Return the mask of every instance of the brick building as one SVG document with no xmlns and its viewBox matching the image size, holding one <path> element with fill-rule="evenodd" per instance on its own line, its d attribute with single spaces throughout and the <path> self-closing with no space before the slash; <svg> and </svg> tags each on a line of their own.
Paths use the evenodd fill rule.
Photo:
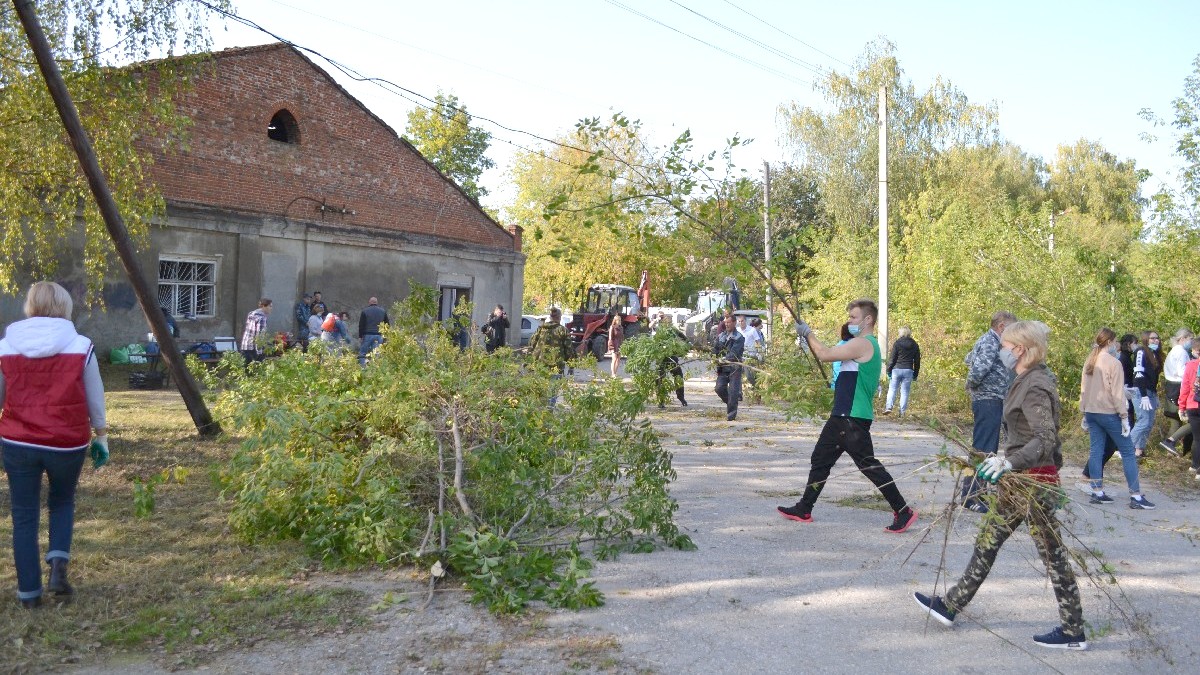
<svg viewBox="0 0 1200 675">
<path fill-rule="evenodd" d="M 320 290 L 329 309 L 350 311 L 354 330 L 359 310 L 375 295 L 385 307 L 407 295 L 411 281 L 441 290 L 443 319 L 460 296 L 475 302 L 474 322 L 482 322 L 496 303 L 519 309 L 523 290 L 523 265 L 519 229 L 505 230 L 383 121 L 368 110 L 314 63 L 286 44 L 274 44 L 216 52 L 189 93 L 177 101 L 178 111 L 192 120 L 187 148 L 164 154 L 159 139 L 147 138 L 146 147 L 156 158 L 151 174 L 167 202 L 167 223 L 151 228 L 150 249 L 140 252 L 147 275 L 157 278 L 161 302 L 177 317 L 183 340 L 240 335 L 245 316 L 264 295 L 276 302 L 269 324 L 272 331 L 295 330 L 292 308 L 304 291 Z M 77 325 L 103 347 L 144 340 L 147 327 L 128 284 L 120 279 L 106 288 L 106 312 L 77 313 Z"/>
</svg>

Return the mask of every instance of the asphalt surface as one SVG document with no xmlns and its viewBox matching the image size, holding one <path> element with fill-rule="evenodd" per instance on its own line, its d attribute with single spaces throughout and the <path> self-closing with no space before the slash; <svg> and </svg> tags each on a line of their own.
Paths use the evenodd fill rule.
<svg viewBox="0 0 1200 675">
<path fill-rule="evenodd" d="M 616 636 L 628 661 L 660 673 L 838 672 L 1050 672 L 1083 673 L 1200 672 L 1200 559 L 1194 537 L 1200 531 L 1197 494 L 1168 496 L 1143 481 L 1143 491 L 1159 505 L 1156 511 L 1131 511 L 1119 470 L 1108 486 L 1117 503 L 1098 508 L 1070 485 L 1071 502 L 1060 514 L 1074 550 L 1094 549 L 1115 574 L 1117 584 L 1079 580 L 1089 636 L 1088 652 L 1053 650 L 1034 644 L 1031 637 L 1058 626 L 1057 606 L 1044 569 L 1025 528 L 1012 535 L 975 600 L 949 629 L 929 619 L 911 597 L 914 591 L 941 593 L 967 566 L 980 516 L 960 509 L 948 510 L 955 483 L 948 470 L 929 465 L 943 446 L 942 438 L 917 426 L 884 419 L 873 426 L 877 455 L 890 469 L 905 496 L 920 511 L 919 523 L 902 535 L 883 532 L 892 515 L 872 486 L 845 456 L 838 463 L 808 525 L 784 519 L 774 509 L 798 500 L 822 420 L 793 423 L 760 406 L 743 405 L 736 422 L 725 422 L 723 406 L 712 393 L 712 381 L 701 376 L 688 381 L 689 408 L 672 407 L 651 415 L 673 455 L 678 479 L 671 489 L 680 506 L 677 521 L 699 548 L 695 552 L 659 551 L 597 564 L 593 576 L 608 602 L 595 611 L 555 613 L 549 624 L 562 629 L 598 629 Z M 1080 467 L 1066 466 L 1062 475 L 1076 477 Z"/>
</svg>

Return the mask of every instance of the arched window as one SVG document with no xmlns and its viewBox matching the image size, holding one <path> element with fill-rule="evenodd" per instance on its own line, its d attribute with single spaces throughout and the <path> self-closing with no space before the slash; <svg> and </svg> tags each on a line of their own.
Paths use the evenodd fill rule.
<svg viewBox="0 0 1200 675">
<path fill-rule="evenodd" d="M 296 144 L 300 143 L 300 132 L 298 124 L 294 116 L 286 109 L 282 109 L 275 113 L 270 122 L 268 128 L 268 137 L 272 140 L 285 143 Z"/>
</svg>

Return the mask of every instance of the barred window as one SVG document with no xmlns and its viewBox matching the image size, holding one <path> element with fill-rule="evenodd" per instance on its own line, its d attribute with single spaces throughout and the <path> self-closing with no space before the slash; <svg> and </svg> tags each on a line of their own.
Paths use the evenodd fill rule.
<svg viewBox="0 0 1200 675">
<path fill-rule="evenodd" d="M 216 261 L 211 259 L 175 257 L 163 257 L 159 259 L 158 292 L 160 306 L 166 309 L 174 316 L 211 317 L 215 315 Z"/>
</svg>

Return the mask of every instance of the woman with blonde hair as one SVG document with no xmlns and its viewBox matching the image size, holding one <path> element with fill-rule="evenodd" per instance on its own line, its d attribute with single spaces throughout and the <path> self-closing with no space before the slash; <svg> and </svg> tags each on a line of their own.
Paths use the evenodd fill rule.
<svg viewBox="0 0 1200 675">
<path fill-rule="evenodd" d="M 994 517 L 984 519 L 970 563 L 959 581 L 947 591 L 945 598 L 914 593 L 915 600 L 932 618 L 951 627 L 958 612 L 964 611 L 989 573 L 1001 547 L 1019 525 L 1025 521 L 1049 575 L 1058 604 L 1061 625 L 1046 634 L 1034 636 L 1035 643 L 1048 648 L 1079 650 L 1087 649 L 1079 591 L 1054 511 L 1062 495 L 1058 472 L 1063 464 L 1059 431 L 1061 407 L 1056 378 L 1045 363 L 1050 328 L 1038 321 L 1018 321 L 1006 327 L 1001 336 L 1000 361 L 1017 374 L 1003 403 L 1003 419 L 1008 433 L 1002 450 L 979 465 L 978 476 L 999 485 Z M 1001 482 L 1002 474 L 1015 473 Z"/>
<path fill-rule="evenodd" d="M 43 591 L 38 542 L 42 473 L 48 477 L 49 547 L 45 560 L 50 568 L 46 589 L 61 597 L 74 595 L 66 577 L 73 534 L 76 486 L 90 444 L 93 464 L 97 469 L 108 460 L 108 450 L 103 387 L 91 340 L 78 334 L 71 321 L 72 299 L 64 287 L 52 282 L 37 282 L 30 288 L 24 308 L 27 318 L 9 325 L 0 344 L 0 443 L 10 491 L 13 549 L 20 603 L 28 609 L 41 605 Z"/>
<path fill-rule="evenodd" d="M 1085 364 L 1081 381 L 1080 410 L 1083 414 L 1082 428 L 1089 433 L 1090 443 L 1088 474 L 1091 480 L 1092 495 L 1090 502 L 1094 504 L 1108 504 L 1115 501 L 1103 491 L 1103 461 L 1106 442 L 1110 441 L 1115 444 L 1120 455 L 1130 495 L 1130 509 L 1155 509 L 1155 505 L 1140 492 L 1138 465 L 1130 435 L 1131 431 L 1125 394 L 1123 368 L 1117 357 L 1118 346 L 1115 332 L 1104 326 L 1097 334 L 1094 345 Z"/>
</svg>

